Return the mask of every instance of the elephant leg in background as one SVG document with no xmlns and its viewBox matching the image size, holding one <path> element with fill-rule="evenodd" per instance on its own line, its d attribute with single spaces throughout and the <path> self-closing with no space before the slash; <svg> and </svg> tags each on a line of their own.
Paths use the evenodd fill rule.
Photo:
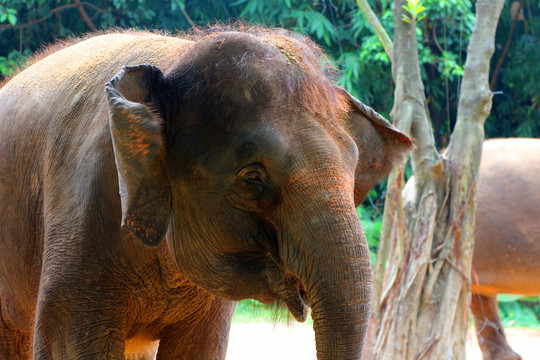
<svg viewBox="0 0 540 360">
<path fill-rule="evenodd" d="M 235 302 L 229 301 L 214 297 L 212 301 L 206 305 L 202 311 L 194 314 L 195 318 L 189 318 L 179 323 L 167 327 L 163 330 L 159 346 L 156 360 L 225 360 L 232 315 L 235 307 Z"/>
<path fill-rule="evenodd" d="M 22 334 L 8 325 L 7 321 L 4 317 L 1 296 L 0 298 L 0 359 L 21 360 L 26 360 L 30 359 L 29 349 L 30 351 L 30 341 L 28 336 Z"/>
<path fill-rule="evenodd" d="M 479 345 L 483 355 L 483 360 L 522 360 L 521 356 L 513 351 L 507 341 L 502 323 L 499 315 L 496 297 L 488 297 L 478 294 L 473 293 L 471 301 L 471 309 L 474 316 L 476 331 Z"/>
</svg>

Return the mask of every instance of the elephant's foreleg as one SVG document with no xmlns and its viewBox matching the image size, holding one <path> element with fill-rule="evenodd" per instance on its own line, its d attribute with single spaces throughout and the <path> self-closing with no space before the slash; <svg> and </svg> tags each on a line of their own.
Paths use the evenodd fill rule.
<svg viewBox="0 0 540 360">
<path fill-rule="evenodd" d="M 225 360 L 231 320 L 235 305 L 236 303 L 212 297 L 213 299 L 199 311 L 193 312 L 193 315 L 181 322 L 167 327 L 163 331 L 158 350 L 157 360 Z"/>
<path fill-rule="evenodd" d="M 88 292 L 78 289 L 68 288 L 65 283 L 57 285 L 53 284 L 40 289 L 34 333 L 34 360 L 64 359 L 97 360 L 125 360 L 124 349 L 125 335 L 123 329 L 122 311 L 118 303 L 111 303 L 105 295 L 97 299 L 93 291 Z"/>
<path fill-rule="evenodd" d="M 507 341 L 502 323 L 499 315 L 496 297 L 488 297 L 477 294 L 472 294 L 471 305 L 471 309 L 474 316 L 475 324 L 479 346 L 481 348 L 484 360 L 519 360 L 523 359 L 518 354 L 513 351 Z"/>
</svg>

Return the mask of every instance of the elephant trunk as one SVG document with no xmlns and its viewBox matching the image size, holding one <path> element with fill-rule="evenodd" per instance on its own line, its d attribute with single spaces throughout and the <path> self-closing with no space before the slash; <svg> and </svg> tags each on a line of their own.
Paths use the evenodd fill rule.
<svg viewBox="0 0 540 360">
<path fill-rule="evenodd" d="M 286 268 L 298 276 L 305 292 L 303 297 L 311 308 L 316 340 L 318 360 L 340 360 L 361 359 L 363 345 L 366 337 L 372 297 L 372 271 L 369 251 L 363 230 L 352 201 L 338 205 L 326 194 L 324 204 L 317 206 L 321 211 L 310 212 L 304 208 L 300 213 L 300 218 L 294 220 L 294 234 L 303 234 L 293 241 L 292 250 L 288 251 L 283 260 Z"/>
</svg>

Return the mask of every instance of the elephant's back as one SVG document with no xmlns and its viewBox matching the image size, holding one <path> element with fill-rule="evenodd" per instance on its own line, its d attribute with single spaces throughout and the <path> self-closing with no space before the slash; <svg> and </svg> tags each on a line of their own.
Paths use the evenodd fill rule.
<svg viewBox="0 0 540 360">
<path fill-rule="evenodd" d="M 41 58 L 8 81 L 0 90 L 0 100 L 3 105 L 0 111 L 0 127 L 12 127 L 26 130 L 26 126 L 37 127 L 42 126 L 48 128 L 60 126 L 56 124 L 75 110 L 79 115 L 84 111 L 88 111 L 87 115 L 100 110 L 106 112 L 104 90 L 105 84 L 126 65 L 150 64 L 157 66 L 165 70 L 175 63 L 191 42 L 179 38 L 144 32 L 130 32 L 128 33 L 114 33 L 92 37 L 54 51 L 55 47 L 62 47 L 62 45 L 53 46 L 50 51 L 44 51 L 43 55 L 52 52 L 48 56 L 38 55 L 37 59 Z M 69 131 L 75 124 L 69 124 L 62 130 Z M 78 116 L 76 120 L 83 121 L 90 116 Z"/>
<path fill-rule="evenodd" d="M 8 81 L 1 90 L 5 90 L 15 86 L 19 88 L 29 86 L 34 90 L 41 88 L 51 91 L 64 85 L 72 87 L 82 85 L 88 88 L 95 84 L 99 84 L 107 80 L 119 71 L 122 66 L 146 63 L 164 67 L 177 60 L 184 50 L 190 46 L 192 42 L 178 37 L 162 35 L 143 31 L 131 31 L 112 33 L 90 37 L 84 40 L 77 39 L 54 45 L 38 54 L 32 64 Z"/>
<path fill-rule="evenodd" d="M 540 294 L 540 139 L 499 139 L 485 142 L 479 174 L 476 221 L 476 240 L 473 261 L 473 272 L 472 276 L 473 290 L 489 295 L 500 293 Z"/>
</svg>

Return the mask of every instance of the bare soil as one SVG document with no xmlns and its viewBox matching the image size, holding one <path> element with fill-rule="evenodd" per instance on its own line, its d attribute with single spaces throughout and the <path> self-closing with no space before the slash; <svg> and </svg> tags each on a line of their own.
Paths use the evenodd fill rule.
<svg viewBox="0 0 540 360">
<path fill-rule="evenodd" d="M 314 333 L 310 326 L 302 324 L 293 324 L 289 325 L 261 323 L 232 324 L 228 351 L 227 360 L 245 360 L 249 359 L 266 360 L 316 360 Z M 516 352 L 520 354 L 524 360 L 540 360 L 540 330 L 520 329 L 505 329 L 510 344 Z M 482 360 L 481 353 L 479 349 L 473 329 L 470 329 L 467 340 L 467 360 Z"/>
</svg>

